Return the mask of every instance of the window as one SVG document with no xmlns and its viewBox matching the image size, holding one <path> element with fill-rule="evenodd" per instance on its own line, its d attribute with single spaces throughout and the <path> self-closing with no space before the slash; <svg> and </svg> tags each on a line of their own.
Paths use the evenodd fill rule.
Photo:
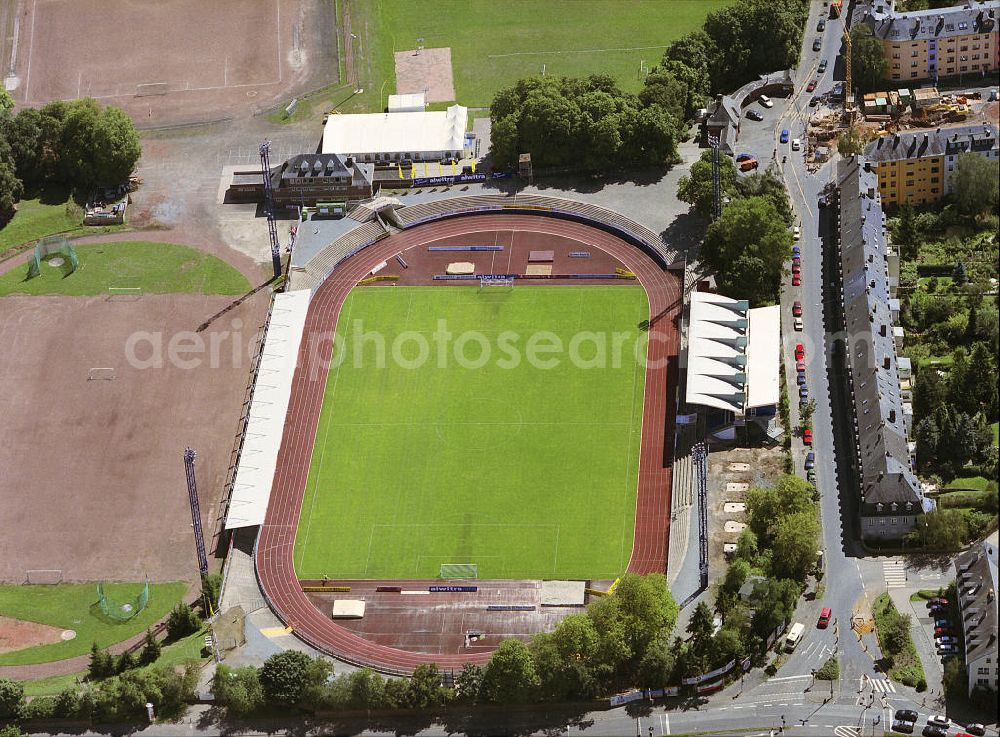
<svg viewBox="0 0 1000 737">
<path fill-rule="evenodd" d="M 931 191 L 934 194 L 938 194 L 939 191 L 938 188 L 932 188 Z"/>
<path fill-rule="evenodd" d="M 938 183 L 939 181 L 939 177 L 931 177 L 931 183 Z"/>
<path fill-rule="evenodd" d="M 918 54 L 917 50 L 913 50 L 910 56 L 914 58 L 918 56 Z"/>
<path fill-rule="evenodd" d="M 990 671 L 991 670 L 987 667 L 981 667 L 977 669 L 977 674 L 980 675 L 988 675 Z"/>
<path fill-rule="evenodd" d="M 893 60 L 894 59 L 898 59 L 900 58 L 900 54 L 896 53 L 892 55 Z"/>
<path fill-rule="evenodd" d="M 918 75 L 919 74 L 915 71 L 910 74 L 911 78 L 916 78 Z"/>
<path fill-rule="evenodd" d="M 962 45 L 959 50 L 962 51 L 968 51 L 968 45 Z"/>
<path fill-rule="evenodd" d="M 909 187 L 915 186 L 914 185 L 914 180 L 907 180 L 906 182 L 906 186 Z"/>
<path fill-rule="evenodd" d="M 977 678 L 977 683 L 981 685 L 988 686 L 989 684 L 989 679 L 987 678 L 979 678 L 978 680 Z"/>
<path fill-rule="evenodd" d="M 960 67 L 960 71 L 964 72 L 967 71 L 968 71 L 968 67 L 964 65 Z"/>
<path fill-rule="evenodd" d="M 899 63 L 894 63 L 893 65 L 893 69 L 899 69 L 900 65 Z"/>
<path fill-rule="evenodd" d="M 938 173 L 939 169 L 939 167 L 937 166 L 932 166 L 931 168 L 931 172 L 934 173 Z"/>
<path fill-rule="evenodd" d="M 955 57 L 953 56 L 947 58 L 947 62 L 950 63 L 954 63 L 955 59 Z"/>
</svg>

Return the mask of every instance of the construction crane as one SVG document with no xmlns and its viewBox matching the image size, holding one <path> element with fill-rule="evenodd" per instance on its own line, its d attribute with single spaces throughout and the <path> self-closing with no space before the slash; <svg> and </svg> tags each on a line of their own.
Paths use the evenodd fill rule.
<svg viewBox="0 0 1000 737">
<path fill-rule="evenodd" d="M 853 123 L 854 115 L 854 105 L 852 81 L 852 43 L 850 30 L 845 28 L 844 36 L 845 44 L 845 74 L 844 97 L 844 108 L 849 124 Z"/>
</svg>

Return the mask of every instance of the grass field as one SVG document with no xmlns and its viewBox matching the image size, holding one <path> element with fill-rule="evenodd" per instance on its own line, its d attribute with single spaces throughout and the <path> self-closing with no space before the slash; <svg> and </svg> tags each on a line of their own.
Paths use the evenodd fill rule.
<svg viewBox="0 0 1000 737">
<path fill-rule="evenodd" d="M 300 577 L 389 578 L 437 577 L 441 563 L 477 563 L 480 577 L 512 578 L 529 577 L 611 578 L 625 571 L 633 540 L 644 383 L 645 346 L 636 325 L 649 315 L 648 301 L 640 286 L 601 287 L 518 287 L 514 289 L 463 287 L 363 288 L 354 290 L 344 306 L 337 329 L 344 346 L 342 362 L 330 370 L 295 547 L 296 572 Z M 622 360 L 603 368 L 583 368 L 570 360 L 571 352 L 537 355 L 559 364 L 549 369 L 524 358 L 515 368 L 506 349 L 514 345 L 525 358 L 538 340 L 537 331 L 549 331 L 566 347 L 582 330 L 607 335 L 608 354 L 614 354 L 612 333 L 621 332 Z M 479 368 L 459 366 L 453 353 L 468 331 L 479 331 L 492 347 L 491 359 Z M 373 338 L 358 348 L 357 332 L 385 335 L 385 368 L 375 368 L 379 350 Z M 419 335 L 428 341 L 428 360 L 420 367 L 405 367 L 390 357 L 417 362 Z M 441 319 L 454 337 L 445 351 L 433 336 Z M 471 360 L 482 354 L 480 344 L 469 338 L 464 352 Z M 596 347 L 588 341 L 576 352 L 583 358 L 596 358 Z"/>
<path fill-rule="evenodd" d="M 30 280 L 26 279 L 27 263 L 0 276 L 0 296 L 15 294 L 41 295 L 52 294 L 75 296 L 106 294 L 108 287 L 142 287 L 145 293 L 195 293 L 236 295 L 246 293 L 251 288 L 248 280 L 234 268 L 217 257 L 189 247 L 173 244 L 142 241 L 122 241 L 99 244 L 74 246 L 80 264 L 75 272 L 67 275 L 67 264 L 60 267 L 43 264 L 40 275 Z"/>
<path fill-rule="evenodd" d="M 49 662 L 69 658 L 88 653 L 94 641 L 103 647 L 119 642 L 141 632 L 165 616 L 183 596 L 187 587 L 185 583 L 150 583 L 149 605 L 133 619 L 123 623 L 113 622 L 103 617 L 96 605 L 97 597 L 95 584 L 62 584 L 54 586 L 0 585 L 0 615 L 36 622 L 75 631 L 77 636 L 71 640 L 0 654 L 0 665 L 18 665 Z M 141 591 L 141 584 L 105 584 L 108 596 L 123 601 L 132 600 Z"/>
<path fill-rule="evenodd" d="M 367 92 L 387 81 L 386 93 L 394 92 L 394 51 L 416 49 L 419 37 L 426 48 L 450 47 L 457 101 L 468 106 L 489 106 L 496 91 L 522 77 L 542 74 L 570 76 L 606 73 L 614 77 L 625 89 L 636 91 L 641 88 L 640 60 L 650 67 L 659 61 L 667 45 L 684 34 L 700 28 L 707 13 L 729 4 L 732 0 L 524 0 L 421 0 L 364 0 L 351 2 L 351 29 L 362 37 L 355 63 L 361 67 L 360 81 Z"/>
<path fill-rule="evenodd" d="M 73 202 L 68 193 L 58 190 L 38 194 L 33 198 L 23 200 L 17 203 L 17 212 L 10 222 L 0 229 L 0 255 L 11 248 L 47 235 L 79 231 L 83 231 L 83 210 Z"/>
</svg>

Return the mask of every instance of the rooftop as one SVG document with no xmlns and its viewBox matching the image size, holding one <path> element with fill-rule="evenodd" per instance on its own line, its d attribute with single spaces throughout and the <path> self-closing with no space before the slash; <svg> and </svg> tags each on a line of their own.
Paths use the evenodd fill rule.
<svg viewBox="0 0 1000 737">
<path fill-rule="evenodd" d="M 880 13 L 876 11 L 870 12 L 865 20 L 876 37 L 891 42 L 906 42 L 914 40 L 931 40 L 993 32 L 997 30 L 1000 1 L 980 2 L 973 0 L 962 5 L 893 14 L 886 9 Z"/>
<path fill-rule="evenodd" d="M 970 150 L 987 150 L 996 149 L 998 145 L 998 131 L 996 126 L 990 123 L 947 127 L 933 129 L 916 129 L 897 134 L 885 135 L 870 142 L 865 148 L 864 155 L 867 160 L 879 163 L 937 156 L 952 155 Z"/>
<path fill-rule="evenodd" d="M 462 151 L 464 147 L 464 140 L 468 111 L 464 106 L 454 105 L 445 111 L 429 112 L 407 112 L 329 115 L 325 126 L 322 149 L 324 153 L 359 154 L 376 154 L 417 152 Z"/>
<path fill-rule="evenodd" d="M 975 661 L 984 656 L 996 658 L 998 621 L 996 595 L 998 588 L 998 532 L 994 531 L 987 538 L 959 556 L 955 562 L 958 578 L 957 584 L 959 601 L 964 622 L 966 653 L 966 662 L 971 668 Z"/>
<path fill-rule="evenodd" d="M 841 222 L 840 240 L 845 326 L 848 338 L 848 360 L 852 380 L 861 467 L 861 492 L 863 501 L 888 514 L 919 511 L 922 500 L 917 479 L 912 469 L 907 440 L 890 305 L 886 245 L 882 224 L 882 213 L 875 171 L 867 170 L 860 156 L 840 162 L 838 176 L 840 186 Z"/>
</svg>

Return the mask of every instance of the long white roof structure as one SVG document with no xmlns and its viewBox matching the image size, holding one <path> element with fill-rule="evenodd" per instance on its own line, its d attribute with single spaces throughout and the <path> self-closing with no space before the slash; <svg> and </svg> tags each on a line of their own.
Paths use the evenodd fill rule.
<svg viewBox="0 0 1000 737">
<path fill-rule="evenodd" d="M 292 383 L 311 294 L 309 289 L 276 294 L 253 393 L 242 451 L 238 462 L 225 524 L 226 530 L 263 524 L 269 500 L 291 392 Z"/>
<path fill-rule="evenodd" d="M 712 293 L 695 291 L 691 293 L 687 371 L 686 402 L 726 410 L 742 416 L 749 408 L 777 405 L 779 398 L 780 309 L 775 307 L 749 309 L 748 301 L 735 299 Z"/>
<path fill-rule="evenodd" d="M 454 105 L 443 111 L 329 115 L 324 130 L 322 153 L 334 153 L 359 156 L 374 154 L 463 151 L 468 112 L 466 107 Z"/>
</svg>

